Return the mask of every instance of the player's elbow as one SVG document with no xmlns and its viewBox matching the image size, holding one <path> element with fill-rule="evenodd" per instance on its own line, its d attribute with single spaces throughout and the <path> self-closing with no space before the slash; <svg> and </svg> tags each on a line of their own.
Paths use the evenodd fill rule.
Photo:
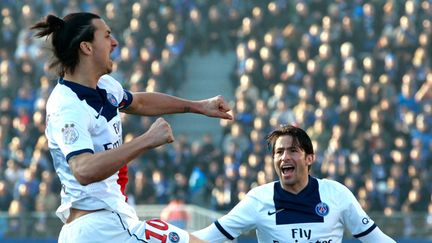
<svg viewBox="0 0 432 243">
<path fill-rule="evenodd" d="M 93 178 L 92 178 L 88 175 L 84 174 L 86 173 L 81 173 L 78 171 L 74 171 L 74 173 L 73 174 L 76 179 L 81 185 L 85 186 L 93 182 Z"/>
<path fill-rule="evenodd" d="M 85 186 L 93 182 L 93 178 L 92 178 L 91 174 L 88 173 L 88 169 L 87 172 L 84 168 L 75 166 L 76 167 L 71 167 L 73 175 L 78 182 L 80 184 L 84 186 Z"/>
<path fill-rule="evenodd" d="M 94 174 L 92 173 L 90 168 L 87 168 L 86 163 L 78 156 L 74 157 L 72 157 L 69 161 L 69 166 L 71 170 L 73 175 L 78 182 L 79 183 L 84 186 L 89 184 L 95 181 Z"/>
<path fill-rule="evenodd" d="M 107 178 L 109 176 L 105 174 L 104 173 L 104 172 L 100 170 L 95 171 L 95 169 L 93 168 L 89 168 L 86 166 L 76 166 L 72 171 L 75 178 L 81 185 L 85 186 L 92 183 L 100 181 Z"/>
</svg>

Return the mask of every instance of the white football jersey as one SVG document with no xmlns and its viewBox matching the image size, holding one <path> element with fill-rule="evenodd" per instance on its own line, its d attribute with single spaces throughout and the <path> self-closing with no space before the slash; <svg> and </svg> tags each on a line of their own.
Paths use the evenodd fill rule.
<svg viewBox="0 0 432 243">
<path fill-rule="evenodd" d="M 127 199 L 124 192 L 127 181 L 127 166 L 123 167 L 119 172 L 102 181 L 83 186 L 74 177 L 68 163 L 68 159 L 75 155 L 86 152 L 95 153 L 115 148 L 122 144 L 122 130 L 119 109 L 127 107 L 132 101 L 132 94 L 123 89 L 120 83 L 110 76 L 105 75 L 100 78 L 96 89 L 94 89 L 61 79 L 55 87 L 49 97 L 46 108 L 47 116 L 47 126 L 45 131 L 48 141 L 48 145 L 54 162 L 54 166 L 62 184 L 61 204 L 56 213 L 64 223 L 69 215 L 69 208 L 72 207 L 87 210 L 106 208 L 136 218 L 135 210 L 126 203 Z"/>
<path fill-rule="evenodd" d="M 296 195 L 282 189 L 279 181 L 273 182 L 252 189 L 242 201 L 238 204 L 226 215 L 222 217 L 214 223 L 218 230 L 228 239 L 233 240 L 243 233 L 255 229 L 258 241 L 263 242 L 280 243 L 284 242 L 295 243 L 338 243 L 342 242 L 345 227 L 356 237 L 363 237 L 376 228 L 374 221 L 367 215 L 349 189 L 337 182 L 325 179 L 319 179 L 309 176 L 309 182 L 306 188 Z M 199 238 L 201 235 L 196 234 Z"/>
</svg>

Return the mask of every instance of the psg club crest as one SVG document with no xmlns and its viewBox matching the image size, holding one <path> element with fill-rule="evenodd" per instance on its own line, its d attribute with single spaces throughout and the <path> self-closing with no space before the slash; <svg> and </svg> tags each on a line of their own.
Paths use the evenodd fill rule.
<svg viewBox="0 0 432 243">
<path fill-rule="evenodd" d="M 107 93 L 107 99 L 110 103 L 111 104 L 116 107 L 118 106 L 118 103 L 113 94 L 109 93 Z"/>
<path fill-rule="evenodd" d="M 322 217 L 327 216 L 329 212 L 329 208 L 327 204 L 323 202 L 321 202 L 316 205 L 315 210 L 316 214 Z"/>
<path fill-rule="evenodd" d="M 169 235 L 169 240 L 172 242 L 179 242 L 180 238 L 178 234 L 175 232 L 170 232 Z"/>
<path fill-rule="evenodd" d="M 69 123 L 71 124 L 65 124 L 65 126 L 61 129 L 64 143 L 68 145 L 75 143 L 78 139 L 79 135 L 78 131 L 73 123 Z"/>
</svg>

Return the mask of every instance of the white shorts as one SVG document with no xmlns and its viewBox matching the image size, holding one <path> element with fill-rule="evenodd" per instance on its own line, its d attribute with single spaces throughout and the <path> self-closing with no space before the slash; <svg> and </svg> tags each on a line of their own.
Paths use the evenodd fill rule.
<svg viewBox="0 0 432 243">
<path fill-rule="evenodd" d="M 70 223 L 63 226 L 60 233 L 58 243 L 104 243 L 108 242 L 123 243 L 141 242 L 150 243 L 189 243 L 189 236 L 188 232 L 177 227 L 169 224 L 159 219 L 155 219 L 144 221 L 140 221 L 106 210 L 102 210 L 79 217 Z"/>
</svg>

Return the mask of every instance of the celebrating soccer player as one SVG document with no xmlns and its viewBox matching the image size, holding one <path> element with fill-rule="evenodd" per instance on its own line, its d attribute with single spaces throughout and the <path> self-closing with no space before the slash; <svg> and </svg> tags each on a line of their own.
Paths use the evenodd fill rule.
<svg viewBox="0 0 432 243">
<path fill-rule="evenodd" d="M 55 59 L 50 67 L 58 67 L 60 77 L 47 102 L 47 123 L 46 134 L 55 169 L 62 183 L 61 204 L 57 211 L 58 216 L 65 223 L 60 233 L 59 242 L 72 242 L 76 243 L 89 242 L 149 242 L 203 242 L 185 231 L 158 219 L 143 221 L 139 221 L 135 211 L 126 201 L 125 189 L 127 181 L 127 164 L 138 156 L 155 147 L 173 142 L 174 138 L 170 125 L 163 118 L 158 118 L 147 131 L 126 144 L 122 144 L 122 132 L 120 112 L 142 115 L 157 115 L 174 113 L 191 112 L 227 119 L 231 119 L 228 105 L 221 96 L 199 101 L 191 101 L 159 93 L 131 92 L 124 90 L 120 83 L 107 74 L 112 71 L 113 63 L 110 56 L 118 44 L 117 40 L 112 36 L 110 28 L 98 15 L 90 13 L 74 13 L 62 18 L 50 14 L 31 28 L 37 30 L 36 37 L 50 37 Z"/>
<path fill-rule="evenodd" d="M 345 227 L 360 241 L 368 243 L 391 243 L 396 242 L 381 231 L 374 222 L 365 212 L 349 189 L 336 181 L 315 178 L 309 175 L 310 168 L 315 158 L 314 151 L 311 140 L 304 130 L 295 126 L 287 125 L 273 131 L 267 138 L 267 142 L 272 148 L 274 167 L 280 181 L 269 183 L 252 189 L 243 200 L 238 203 L 230 212 L 206 228 L 192 234 L 213 243 L 236 239 L 241 234 L 255 228 L 259 242 L 271 242 L 275 243 L 290 242 L 322 242 L 341 243 Z"/>
</svg>

